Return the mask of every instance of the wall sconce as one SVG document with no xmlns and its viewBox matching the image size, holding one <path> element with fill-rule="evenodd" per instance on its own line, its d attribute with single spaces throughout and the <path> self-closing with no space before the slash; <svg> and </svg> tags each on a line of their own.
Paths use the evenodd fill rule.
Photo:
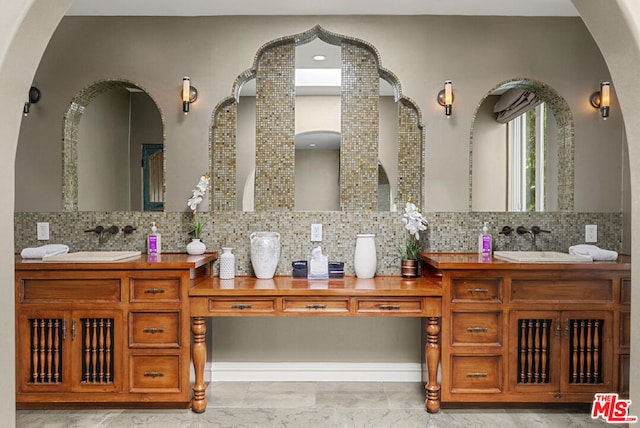
<svg viewBox="0 0 640 428">
<path fill-rule="evenodd" d="M 600 87 L 600 91 L 592 94 L 590 98 L 590 102 L 593 107 L 600 110 L 602 116 L 604 120 L 609 116 L 610 102 L 610 82 L 601 82 Z"/>
<path fill-rule="evenodd" d="M 444 84 L 444 89 L 440 90 L 438 94 L 437 99 L 438 103 L 445 108 L 445 115 L 449 118 L 452 112 L 453 95 L 452 88 L 452 80 L 446 80 Z"/>
<path fill-rule="evenodd" d="M 41 93 L 39 89 L 33 86 L 31 86 L 29 91 L 28 93 L 27 102 L 25 102 L 23 109 L 23 113 L 25 117 L 29 114 L 31 105 L 37 103 L 40 99 Z"/>
<path fill-rule="evenodd" d="M 182 105 L 182 109 L 186 116 L 189 111 L 189 105 L 197 100 L 198 95 L 198 91 L 195 87 L 190 85 L 190 78 L 185 76 L 183 79 L 182 89 L 181 93 Z"/>
</svg>

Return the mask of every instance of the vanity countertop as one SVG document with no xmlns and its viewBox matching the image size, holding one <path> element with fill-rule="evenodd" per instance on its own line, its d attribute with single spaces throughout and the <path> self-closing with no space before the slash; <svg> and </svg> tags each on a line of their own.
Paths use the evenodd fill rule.
<svg viewBox="0 0 640 428">
<path fill-rule="evenodd" d="M 437 269 L 482 269 L 521 270 L 631 270 L 631 257 L 627 255 L 620 255 L 616 261 L 602 261 L 563 263 L 553 262 L 541 262 L 527 263 L 510 261 L 498 258 L 493 256 L 486 258 L 477 253 L 443 252 L 421 252 L 419 255 L 420 260 L 430 266 Z"/>
<path fill-rule="evenodd" d="M 24 259 L 19 255 L 15 255 L 15 269 L 20 271 L 29 270 L 93 270 L 98 269 L 102 270 L 145 269 L 195 269 L 208 264 L 216 260 L 218 255 L 217 251 L 200 255 L 189 255 L 185 253 L 163 253 L 154 260 L 147 254 L 144 253 L 138 256 L 124 260 L 112 262 L 49 262 L 38 259 Z"/>
</svg>

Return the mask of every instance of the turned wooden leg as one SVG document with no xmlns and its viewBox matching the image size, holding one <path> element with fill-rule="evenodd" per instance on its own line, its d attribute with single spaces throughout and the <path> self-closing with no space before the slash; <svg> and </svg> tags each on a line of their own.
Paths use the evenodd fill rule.
<svg viewBox="0 0 640 428">
<path fill-rule="evenodd" d="M 206 399 L 205 394 L 207 386 L 204 381 L 204 372 L 206 357 L 206 344 L 205 340 L 206 326 L 204 317 L 192 317 L 192 331 L 193 335 L 192 354 L 193 364 L 195 372 L 195 383 L 193 389 L 193 396 L 191 404 L 193 412 L 200 413 L 205 412 L 206 406 Z"/>
<path fill-rule="evenodd" d="M 425 348 L 426 359 L 428 374 L 428 382 L 425 387 L 427 395 L 425 403 L 428 412 L 435 413 L 439 411 L 440 407 L 440 386 L 437 381 L 437 373 L 440 360 L 440 352 L 439 337 L 440 329 L 438 317 L 428 317 L 426 327 L 427 338 Z"/>
</svg>

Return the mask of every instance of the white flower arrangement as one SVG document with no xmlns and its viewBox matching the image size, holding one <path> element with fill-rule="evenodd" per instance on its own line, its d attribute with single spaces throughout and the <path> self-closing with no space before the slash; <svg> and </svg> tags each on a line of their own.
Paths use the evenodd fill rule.
<svg viewBox="0 0 640 428">
<path fill-rule="evenodd" d="M 210 181 L 209 175 L 205 173 L 200 177 L 199 181 L 196 186 L 192 193 L 192 197 L 188 199 L 187 204 L 193 212 L 194 220 L 194 229 L 192 233 L 193 237 L 198 239 L 201 238 L 201 235 L 204 224 L 202 220 L 197 218 L 197 209 L 198 205 L 202 202 L 205 195 L 208 189 Z"/>
<path fill-rule="evenodd" d="M 420 232 L 426 230 L 428 227 L 428 223 L 419 209 L 412 201 L 410 197 L 406 204 L 402 220 L 408 233 L 406 238 L 405 247 L 401 251 L 401 257 L 404 259 L 413 260 L 417 260 L 418 253 L 420 248 Z"/>
</svg>

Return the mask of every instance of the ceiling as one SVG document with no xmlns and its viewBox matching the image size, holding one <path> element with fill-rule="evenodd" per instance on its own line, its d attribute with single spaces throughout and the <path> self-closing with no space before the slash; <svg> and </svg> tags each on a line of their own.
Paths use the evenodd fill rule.
<svg viewBox="0 0 640 428">
<path fill-rule="evenodd" d="M 66 15 L 123 16 L 199 16 L 244 15 L 467 15 L 510 16 L 579 16 L 570 0 L 381 0 L 330 0 L 314 1 L 292 0 L 107 0 L 75 0 Z"/>
</svg>

